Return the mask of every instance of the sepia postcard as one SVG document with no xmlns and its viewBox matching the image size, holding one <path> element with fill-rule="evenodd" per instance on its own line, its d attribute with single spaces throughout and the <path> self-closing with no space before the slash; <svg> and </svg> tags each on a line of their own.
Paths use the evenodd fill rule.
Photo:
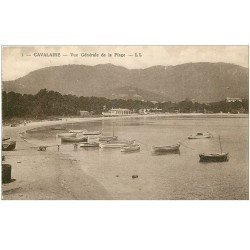
<svg viewBox="0 0 250 250">
<path fill-rule="evenodd" d="M 2 200 L 249 200 L 249 137 L 248 133 L 249 103 L 249 46 L 150 46 L 2 46 Z"/>
</svg>

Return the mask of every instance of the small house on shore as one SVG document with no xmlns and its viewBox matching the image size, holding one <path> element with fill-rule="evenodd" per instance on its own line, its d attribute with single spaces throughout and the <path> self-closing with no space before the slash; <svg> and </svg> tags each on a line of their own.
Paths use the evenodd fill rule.
<svg viewBox="0 0 250 250">
<path fill-rule="evenodd" d="M 150 109 L 140 109 L 139 108 L 138 113 L 143 115 L 148 114 L 150 113 Z"/>
<path fill-rule="evenodd" d="M 79 111 L 79 115 L 83 117 L 86 117 L 90 115 L 91 114 L 87 111 Z"/>
<path fill-rule="evenodd" d="M 226 100 L 227 103 L 232 102 L 237 102 L 235 101 L 242 102 L 242 99 L 240 98 L 233 98 L 227 97 Z"/>
</svg>

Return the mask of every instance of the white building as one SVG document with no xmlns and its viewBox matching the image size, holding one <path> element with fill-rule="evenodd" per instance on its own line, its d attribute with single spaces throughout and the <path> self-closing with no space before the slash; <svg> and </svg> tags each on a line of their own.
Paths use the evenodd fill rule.
<svg viewBox="0 0 250 250">
<path fill-rule="evenodd" d="M 162 109 L 157 108 L 153 108 L 152 110 L 151 108 L 151 112 L 156 113 L 162 112 Z"/>
<path fill-rule="evenodd" d="M 123 109 L 117 108 L 119 109 L 113 109 L 113 108 L 107 112 L 102 112 L 102 115 L 105 116 L 123 116 L 130 115 L 133 113 L 128 109 Z"/>
<path fill-rule="evenodd" d="M 138 113 L 144 115 L 145 114 L 149 114 L 150 113 L 150 109 L 139 109 Z"/>
<path fill-rule="evenodd" d="M 237 101 L 242 102 L 242 99 L 240 98 L 233 98 L 227 97 L 226 102 L 236 102 Z"/>
<path fill-rule="evenodd" d="M 80 116 L 89 116 L 91 114 L 87 111 L 79 111 Z"/>
</svg>

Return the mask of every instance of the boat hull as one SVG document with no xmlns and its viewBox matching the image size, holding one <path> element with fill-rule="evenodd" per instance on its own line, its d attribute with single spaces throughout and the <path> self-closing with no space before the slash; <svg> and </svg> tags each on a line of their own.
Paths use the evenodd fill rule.
<svg viewBox="0 0 250 250">
<path fill-rule="evenodd" d="M 188 136 L 188 139 L 201 139 L 210 138 L 213 136 L 209 133 L 197 133 L 199 134 L 195 134 Z"/>
<path fill-rule="evenodd" d="M 62 137 L 61 140 L 63 142 L 87 142 L 87 137 L 76 138 L 72 137 L 67 137 L 69 138 L 65 137 Z"/>
<path fill-rule="evenodd" d="M 123 147 L 131 145 L 131 144 L 135 142 L 133 141 L 113 141 L 115 142 L 111 141 L 113 142 L 101 143 L 100 142 L 100 147 L 103 148 L 123 148 Z"/>
<path fill-rule="evenodd" d="M 229 154 L 227 153 L 223 153 L 225 154 L 199 154 L 200 160 L 200 162 L 224 162 L 229 160 Z"/>
<path fill-rule="evenodd" d="M 15 149 L 16 145 L 16 141 L 9 141 L 11 142 L 2 143 L 2 151 L 13 151 Z"/>
<path fill-rule="evenodd" d="M 101 133 L 101 131 L 83 131 L 82 134 L 85 135 L 100 135 Z"/>
<path fill-rule="evenodd" d="M 114 141 L 118 140 L 118 137 L 116 136 L 100 136 L 99 141 L 103 142 L 108 141 Z"/>
<path fill-rule="evenodd" d="M 78 146 L 83 147 L 99 147 L 99 143 L 95 142 L 92 143 L 86 142 L 83 143 Z"/>
<path fill-rule="evenodd" d="M 6 137 L 2 139 L 2 141 L 6 141 L 10 139 L 10 137 Z"/>
<path fill-rule="evenodd" d="M 211 138 L 211 136 L 189 136 L 188 139 L 200 139 Z"/>
<path fill-rule="evenodd" d="M 121 148 L 125 146 L 127 146 L 127 144 L 102 144 L 101 142 L 100 147 L 101 148 Z"/>
<path fill-rule="evenodd" d="M 75 137 L 76 137 L 77 133 L 60 133 L 62 134 L 57 134 L 58 137 L 61 138 Z"/>
<path fill-rule="evenodd" d="M 82 133 L 87 130 L 69 130 L 69 133 Z"/>
<path fill-rule="evenodd" d="M 121 152 L 127 153 L 131 152 L 135 152 L 140 151 L 140 146 L 138 145 L 132 145 L 130 146 L 126 146 L 122 148 L 121 147 Z"/>
</svg>

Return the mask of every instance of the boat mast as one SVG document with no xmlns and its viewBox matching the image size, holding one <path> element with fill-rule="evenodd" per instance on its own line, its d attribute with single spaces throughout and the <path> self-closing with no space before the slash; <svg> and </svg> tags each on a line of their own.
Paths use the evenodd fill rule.
<svg viewBox="0 0 250 250">
<path fill-rule="evenodd" d="M 222 149 L 220 137 L 219 135 L 219 141 L 221 153 L 222 155 Z"/>
</svg>

